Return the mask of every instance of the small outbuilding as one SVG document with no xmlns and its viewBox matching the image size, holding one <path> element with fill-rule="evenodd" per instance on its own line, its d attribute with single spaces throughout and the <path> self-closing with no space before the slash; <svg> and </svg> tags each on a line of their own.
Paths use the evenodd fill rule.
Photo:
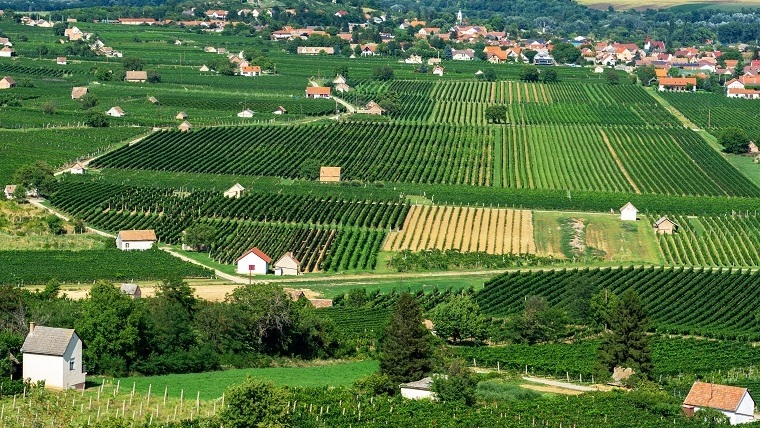
<svg viewBox="0 0 760 428">
<path fill-rule="evenodd" d="M 186 120 L 188 117 L 187 113 L 183 112 L 185 111 L 180 111 L 175 117 L 176 120 Z"/>
<path fill-rule="evenodd" d="M 287 111 L 284 107 L 280 105 L 273 112 L 273 114 L 278 115 L 286 114 L 287 112 Z"/>
<path fill-rule="evenodd" d="M 4 189 L 4 194 L 7 200 L 15 199 L 14 198 L 14 193 L 17 187 L 16 185 L 6 185 Z"/>
<path fill-rule="evenodd" d="M 235 262 L 237 266 L 236 270 L 238 274 L 246 274 L 250 275 L 255 274 L 260 274 L 264 275 L 267 274 L 269 265 L 271 262 L 271 257 L 256 247 L 254 247 L 246 252 L 238 258 Z"/>
<path fill-rule="evenodd" d="M 223 193 L 224 196 L 228 198 L 233 198 L 237 199 L 241 197 L 245 188 L 241 185 L 239 183 L 235 183 L 234 185 Z"/>
<path fill-rule="evenodd" d="M 8 89 L 12 88 L 16 86 L 16 81 L 10 76 L 6 76 L 1 79 L 0 80 L 0 89 Z"/>
<path fill-rule="evenodd" d="M 106 115 L 113 117 L 122 117 L 126 114 L 125 113 L 122 108 L 118 106 L 114 106 L 106 112 Z"/>
<path fill-rule="evenodd" d="M 138 284 L 132 283 L 122 283 L 120 287 L 120 291 L 133 299 L 141 299 L 141 290 Z"/>
<path fill-rule="evenodd" d="M 117 236 L 116 241 L 117 248 L 123 251 L 138 250 L 147 250 L 152 248 L 157 241 L 157 238 L 154 230 L 121 230 Z"/>
<path fill-rule="evenodd" d="M 366 104 L 365 108 L 357 111 L 358 113 L 374 115 L 382 115 L 387 111 L 382 108 L 379 104 L 374 101 L 370 101 L 370 102 Z"/>
<path fill-rule="evenodd" d="M 152 104 L 158 104 L 158 102 L 157 98 L 153 96 L 149 96 L 148 99 L 148 101 Z"/>
<path fill-rule="evenodd" d="M 444 75 L 445 71 L 444 67 L 440 66 L 441 65 L 436 65 L 433 70 L 432 73 L 433 75 L 442 76 Z"/>
<path fill-rule="evenodd" d="M 307 98 L 314 98 L 312 99 L 320 98 L 329 99 L 331 95 L 331 87 L 320 87 L 308 86 L 305 91 Z"/>
<path fill-rule="evenodd" d="M 86 87 L 75 87 L 72 89 L 71 98 L 74 99 L 80 99 L 86 95 L 88 94 L 88 88 Z"/>
<path fill-rule="evenodd" d="M 252 110 L 248 109 L 244 109 L 244 110 L 238 113 L 237 116 L 237 117 L 244 118 L 251 118 L 254 116 L 254 112 Z"/>
<path fill-rule="evenodd" d="M 136 71 L 132 70 L 134 71 L 128 71 L 126 72 L 125 81 L 130 82 L 145 82 L 147 79 L 147 72 L 145 71 Z"/>
<path fill-rule="evenodd" d="M 190 130 L 192 127 L 192 126 L 189 122 L 185 120 L 179 125 L 178 126 L 178 130 L 182 132 L 186 132 Z"/>
<path fill-rule="evenodd" d="M 679 225 L 672 221 L 667 216 L 663 216 L 654 223 L 653 227 L 656 233 L 661 234 L 672 234 L 678 231 Z"/>
<path fill-rule="evenodd" d="M 433 377 L 426 377 L 417 381 L 399 384 L 401 396 L 408 399 L 425 399 L 434 400 L 436 399 L 435 394 L 431 389 L 433 381 Z"/>
<path fill-rule="evenodd" d="M 84 389 L 86 373 L 82 358 L 83 343 L 74 329 L 67 329 L 42 326 L 35 326 L 35 323 L 30 323 L 28 333 L 21 349 L 23 356 L 23 378 L 35 383 L 43 380 L 47 389 Z"/>
<path fill-rule="evenodd" d="M 620 209 L 620 221 L 637 221 L 637 215 L 638 211 L 636 207 L 630 202 L 629 202 Z"/>
<path fill-rule="evenodd" d="M 79 162 L 78 161 L 75 165 L 70 168 L 70 174 L 78 175 L 82 175 L 86 173 L 87 167 L 83 163 Z"/>
<path fill-rule="evenodd" d="M 324 166 L 320 168 L 320 177 L 319 181 L 324 183 L 325 182 L 340 182 L 341 174 L 341 167 L 334 167 Z"/>
<path fill-rule="evenodd" d="M 755 405 L 754 401 L 746 388 L 701 382 L 696 381 L 693 385 L 683 403 L 682 408 L 687 416 L 693 416 L 696 411 L 707 408 L 716 410 L 728 417 L 731 425 L 753 422 Z"/>
<path fill-rule="evenodd" d="M 67 57 L 63 56 L 58 56 L 56 62 L 58 65 L 67 65 Z"/>
<path fill-rule="evenodd" d="M 287 252 L 274 263 L 274 274 L 278 276 L 293 275 L 301 275 L 300 262 L 295 257 L 292 252 Z"/>
</svg>

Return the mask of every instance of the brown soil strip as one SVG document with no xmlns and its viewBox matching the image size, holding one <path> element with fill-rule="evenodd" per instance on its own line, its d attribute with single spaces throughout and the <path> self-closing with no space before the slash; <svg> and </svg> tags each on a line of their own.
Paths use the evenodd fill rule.
<svg viewBox="0 0 760 428">
<path fill-rule="evenodd" d="M 446 237 L 453 228 L 451 222 L 452 213 L 455 208 L 448 206 L 444 210 L 444 212 L 439 230 L 437 232 L 437 240 L 435 243 L 435 248 L 444 250 L 449 249 L 445 246 L 446 242 Z"/>
<path fill-rule="evenodd" d="M 489 240 L 488 234 L 491 221 L 492 214 L 496 211 L 492 209 L 484 209 L 482 219 L 480 223 L 480 232 L 478 241 L 477 245 L 478 251 L 485 252 L 487 251 Z"/>
<path fill-rule="evenodd" d="M 520 387 L 522 388 L 529 389 L 540 392 L 568 395 L 579 395 L 584 393 L 581 391 L 567 389 L 551 386 L 547 386 L 527 384 L 521 384 Z"/>
</svg>

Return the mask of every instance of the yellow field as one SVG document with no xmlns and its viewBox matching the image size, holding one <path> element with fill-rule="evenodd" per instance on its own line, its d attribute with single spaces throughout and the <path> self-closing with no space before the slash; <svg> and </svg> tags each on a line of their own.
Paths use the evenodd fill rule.
<svg viewBox="0 0 760 428">
<path fill-rule="evenodd" d="M 504 209 L 430 206 L 413 206 L 408 213 L 401 231 L 390 233 L 384 246 L 384 251 L 436 249 L 444 250 L 457 249 L 463 252 L 471 252 L 482 251 L 490 254 L 527 253 L 535 253 L 536 248 L 533 236 L 533 223 L 531 211 Z"/>
</svg>

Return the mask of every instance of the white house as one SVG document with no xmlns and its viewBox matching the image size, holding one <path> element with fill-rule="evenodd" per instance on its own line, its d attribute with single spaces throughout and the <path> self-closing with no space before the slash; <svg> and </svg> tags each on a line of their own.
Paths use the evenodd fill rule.
<svg viewBox="0 0 760 428">
<path fill-rule="evenodd" d="M 232 187 L 224 192 L 223 195 L 228 198 L 234 198 L 236 199 L 241 197 L 245 188 L 241 185 L 239 183 L 235 183 Z"/>
<path fill-rule="evenodd" d="M 236 260 L 237 270 L 237 274 L 267 274 L 269 263 L 271 262 L 271 258 L 262 251 L 256 247 L 254 247 L 246 252 Z"/>
<path fill-rule="evenodd" d="M 695 412 L 701 409 L 708 408 L 714 409 L 719 411 L 728 417 L 731 425 L 754 422 L 754 411 L 755 403 L 746 388 L 699 382 L 695 382 L 684 401 L 682 407 L 687 416 L 693 416 Z"/>
<path fill-rule="evenodd" d="M 70 168 L 70 173 L 72 174 L 79 175 L 83 175 L 86 171 L 87 167 L 83 164 L 81 162 L 77 162 L 75 165 Z"/>
<path fill-rule="evenodd" d="M 629 202 L 620 209 L 620 217 L 621 221 L 637 221 L 637 215 L 638 211 L 636 207 L 631 203 Z"/>
<path fill-rule="evenodd" d="M 30 323 L 29 332 L 21 349 L 23 353 L 23 378 L 32 382 L 45 381 L 45 388 L 58 389 L 84 389 L 86 373 L 82 359 L 82 341 L 73 329 L 68 329 L 40 326 Z"/>
<path fill-rule="evenodd" d="M 300 267 L 300 261 L 297 260 L 291 252 L 286 252 L 281 258 L 274 263 L 274 274 L 279 276 L 286 275 L 297 275 L 301 274 Z"/>
<path fill-rule="evenodd" d="M 278 115 L 286 114 L 287 112 L 287 110 L 282 106 L 278 106 L 278 108 L 273 111 L 273 114 Z"/>
<path fill-rule="evenodd" d="M 248 109 L 244 109 L 244 110 L 238 113 L 237 116 L 237 117 L 244 118 L 251 118 L 254 116 L 254 112 L 252 110 Z"/>
<path fill-rule="evenodd" d="M 442 76 L 443 76 L 445 71 L 443 67 L 439 65 L 436 65 L 433 70 L 432 73 L 433 75 Z"/>
<path fill-rule="evenodd" d="M 146 250 L 151 249 L 157 240 L 154 230 L 121 230 L 117 236 L 116 241 L 117 248 L 123 251 L 134 250 Z"/>
<path fill-rule="evenodd" d="M 433 381 L 432 377 L 426 377 L 420 380 L 399 385 L 401 394 L 403 398 L 412 399 L 425 399 L 436 400 L 435 393 L 431 391 L 431 388 Z"/>
<path fill-rule="evenodd" d="M 106 115 L 113 117 L 122 117 L 126 114 L 125 113 L 119 106 L 114 106 L 106 112 Z"/>
</svg>

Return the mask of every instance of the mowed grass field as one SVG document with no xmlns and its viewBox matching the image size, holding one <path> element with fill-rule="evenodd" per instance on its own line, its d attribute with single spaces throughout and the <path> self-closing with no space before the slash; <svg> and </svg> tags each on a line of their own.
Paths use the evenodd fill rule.
<svg viewBox="0 0 760 428">
<path fill-rule="evenodd" d="M 294 387 L 351 386 L 355 380 L 377 371 L 379 366 L 376 361 L 369 360 L 354 362 L 328 363 L 321 365 L 303 367 L 286 367 L 228 370 L 212 372 L 141 377 L 131 377 L 116 379 L 91 379 L 98 388 L 104 380 L 109 387 L 119 384 L 122 391 L 131 391 L 134 384 L 135 394 L 147 395 L 149 387 L 154 395 L 163 396 L 165 389 L 169 397 L 178 398 L 184 392 L 185 398 L 195 398 L 200 391 L 201 400 L 218 399 L 229 386 L 241 383 L 249 376 L 261 380 L 271 382 L 277 385 Z"/>
</svg>

